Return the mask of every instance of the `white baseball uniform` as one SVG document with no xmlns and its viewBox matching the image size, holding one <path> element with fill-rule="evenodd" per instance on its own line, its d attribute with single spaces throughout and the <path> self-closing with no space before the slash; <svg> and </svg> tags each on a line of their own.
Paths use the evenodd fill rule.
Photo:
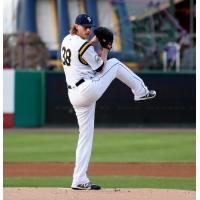
<svg viewBox="0 0 200 200">
<path fill-rule="evenodd" d="M 81 184 L 89 182 L 86 172 L 87 172 L 89 162 L 91 154 L 93 138 L 94 129 L 94 125 L 95 111 L 96 102 L 103 94 L 114 79 L 117 78 L 129 87 L 132 91 L 135 97 L 138 98 L 146 95 L 149 91 L 145 85 L 141 78 L 140 78 L 126 66 L 118 60 L 114 58 L 108 60 L 104 66 L 102 65 L 104 64 L 102 58 L 98 56 L 93 47 L 88 42 L 77 35 L 72 35 L 68 34 L 64 39 L 61 46 L 61 56 L 67 84 L 68 84 L 68 95 L 71 103 L 75 111 L 77 117 L 79 128 L 79 137 L 76 152 L 76 156 L 75 167 L 73 177 L 72 187 Z M 99 68 L 103 66 L 102 72 L 97 72 Z M 76 84 L 80 82 L 81 79 L 81 84 Z"/>
</svg>

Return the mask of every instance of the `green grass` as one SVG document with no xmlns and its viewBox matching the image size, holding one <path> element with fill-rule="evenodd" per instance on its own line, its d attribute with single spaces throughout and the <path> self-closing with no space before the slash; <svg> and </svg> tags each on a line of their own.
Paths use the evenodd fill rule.
<svg viewBox="0 0 200 200">
<path fill-rule="evenodd" d="M 91 162 L 177 162 L 195 162 L 196 137 L 194 131 L 182 134 L 179 132 L 170 132 L 170 134 L 166 132 L 156 133 L 144 133 L 140 132 L 134 133 L 107 133 L 95 134 Z M 49 133 L 36 133 L 28 131 L 21 133 L 12 133 L 9 131 L 4 131 L 3 141 L 4 159 L 3 157 L 4 162 L 74 162 L 75 156 L 75 150 L 78 137 L 77 133 L 66 134 L 58 132 L 47 134 Z M 100 184 L 105 188 L 161 188 L 178 189 L 195 190 L 195 178 L 169 178 L 153 177 L 131 176 L 95 176 L 90 178 L 91 180 Z M 70 187 L 72 177 L 4 177 L 4 187 Z"/>
<path fill-rule="evenodd" d="M 155 188 L 172 189 L 176 189 L 191 190 L 195 191 L 196 190 L 195 179 L 189 178 L 169 178 L 153 177 L 149 177 L 127 176 L 93 176 L 91 180 L 99 184 L 104 188 Z M 7 177 L 5 178 L 4 179 L 4 187 L 64 187 L 69 188 L 72 180 L 71 177 L 23 177 L 11 178 Z"/>
<path fill-rule="evenodd" d="M 195 162 L 195 138 L 195 132 L 180 134 L 180 132 L 170 132 L 170 134 L 165 132 L 163 133 L 124 133 L 120 134 L 110 133 L 102 133 L 100 134 L 96 133 L 94 137 L 93 150 L 91 162 Z M 13 133 L 4 131 L 3 141 L 4 159 L 3 157 L 4 162 L 74 162 L 76 144 L 78 137 L 77 133 L 68 134 L 60 133 L 32 133 L 28 132 L 22 133 Z"/>
</svg>

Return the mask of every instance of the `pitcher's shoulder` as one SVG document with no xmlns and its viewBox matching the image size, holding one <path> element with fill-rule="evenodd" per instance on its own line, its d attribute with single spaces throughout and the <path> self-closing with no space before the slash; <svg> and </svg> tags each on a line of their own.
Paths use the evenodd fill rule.
<svg viewBox="0 0 200 200">
<path fill-rule="evenodd" d="M 66 46 L 71 47 L 79 49 L 83 46 L 84 46 L 84 44 L 88 43 L 88 41 L 83 39 L 77 35 L 72 35 L 70 34 L 68 35 L 64 38 L 62 42 L 62 47 L 63 45 Z"/>
<path fill-rule="evenodd" d="M 88 40 L 84 39 L 77 35 L 74 35 L 74 40 L 75 40 L 81 44 L 85 44 L 83 43 L 88 42 Z"/>
</svg>

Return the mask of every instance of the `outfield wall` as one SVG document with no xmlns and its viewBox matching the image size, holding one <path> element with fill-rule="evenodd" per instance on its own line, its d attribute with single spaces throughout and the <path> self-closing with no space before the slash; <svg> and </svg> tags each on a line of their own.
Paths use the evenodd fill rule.
<svg viewBox="0 0 200 200">
<path fill-rule="evenodd" d="M 195 125 L 196 109 L 196 77 L 194 73 L 164 73 L 162 72 L 158 73 L 155 72 L 151 73 L 137 73 L 144 81 L 149 88 L 157 90 L 157 97 L 151 101 L 135 102 L 133 100 L 133 95 L 128 87 L 117 80 L 114 81 L 102 97 L 97 103 L 95 120 L 97 126 L 160 126 L 164 125 L 173 126 L 180 126 Z M 46 124 L 53 124 L 72 125 L 76 124 L 76 118 L 67 96 L 65 78 L 63 73 L 46 73 L 46 111 L 45 120 Z"/>
<path fill-rule="evenodd" d="M 128 127 L 135 126 L 178 126 L 195 126 L 196 120 L 196 77 L 195 73 L 166 73 L 160 72 L 144 73 L 137 73 L 144 81 L 149 88 L 157 90 L 157 97 L 150 101 L 134 102 L 132 93 L 129 88 L 116 79 L 114 81 L 102 97 L 97 103 L 96 112 L 96 126 L 109 126 L 113 127 L 118 126 L 124 126 Z M 30 127 L 53 126 L 77 126 L 75 114 L 68 98 L 64 74 L 63 72 L 58 72 L 12 71 L 8 72 L 11 74 L 12 78 L 7 77 L 8 70 L 4 75 L 4 100 L 3 104 L 4 118 L 4 127 Z M 7 117 L 5 116 L 10 113 L 13 115 L 11 123 Z M 8 108 L 12 108 L 10 112 L 8 112 Z"/>
</svg>

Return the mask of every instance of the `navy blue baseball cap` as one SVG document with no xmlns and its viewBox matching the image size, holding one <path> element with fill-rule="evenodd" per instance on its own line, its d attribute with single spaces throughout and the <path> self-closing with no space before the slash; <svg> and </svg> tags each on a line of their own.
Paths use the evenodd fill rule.
<svg viewBox="0 0 200 200">
<path fill-rule="evenodd" d="M 81 14 L 77 16 L 75 22 L 75 24 L 81 25 L 85 27 L 93 27 L 94 26 L 93 23 L 93 19 L 91 18 L 92 17 L 86 14 Z"/>
</svg>

